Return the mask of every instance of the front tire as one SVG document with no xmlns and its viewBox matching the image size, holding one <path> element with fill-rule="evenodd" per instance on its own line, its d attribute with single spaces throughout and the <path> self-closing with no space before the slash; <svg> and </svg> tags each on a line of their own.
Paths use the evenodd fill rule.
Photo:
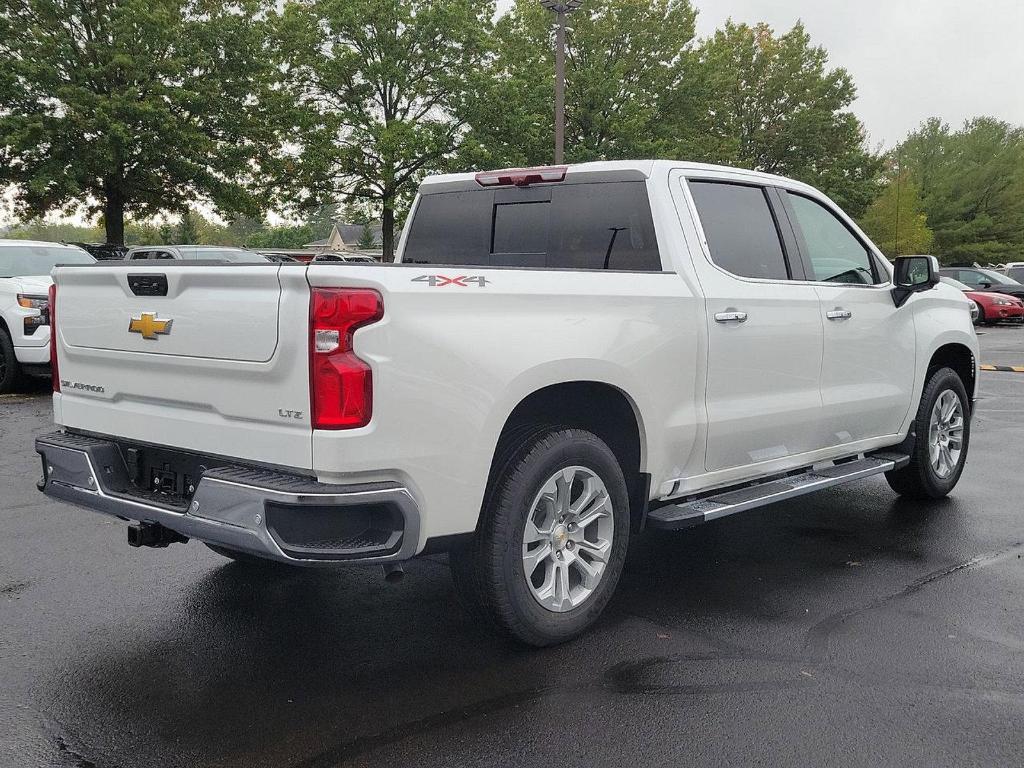
<svg viewBox="0 0 1024 768">
<path fill-rule="evenodd" d="M 531 430 L 499 451 L 476 534 L 469 546 L 450 554 L 452 574 L 460 600 L 467 605 L 472 615 L 503 635 L 532 646 L 551 646 L 574 638 L 594 623 L 611 597 L 622 571 L 628 545 L 630 521 L 627 487 L 621 467 L 611 449 L 594 434 L 577 428 Z"/>
<path fill-rule="evenodd" d="M 902 496 L 923 500 L 943 498 L 949 494 L 958 482 L 966 462 L 970 438 L 970 405 L 964 384 L 956 372 L 949 368 L 939 368 L 931 371 L 924 388 L 915 422 L 916 441 L 909 464 L 903 468 L 886 473 L 885 477 L 892 489 Z"/>
<path fill-rule="evenodd" d="M 20 379 L 20 366 L 15 355 L 14 347 L 10 337 L 4 329 L 0 327 L 0 394 L 7 394 L 14 391 Z"/>
</svg>

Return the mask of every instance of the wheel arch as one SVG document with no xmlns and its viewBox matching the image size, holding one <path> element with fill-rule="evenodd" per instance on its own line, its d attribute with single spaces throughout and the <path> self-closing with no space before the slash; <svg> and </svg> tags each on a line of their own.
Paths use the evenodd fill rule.
<svg viewBox="0 0 1024 768">
<path fill-rule="evenodd" d="M 936 349 L 932 354 L 928 364 L 928 371 L 943 367 L 948 367 L 955 371 L 961 379 L 968 394 L 969 400 L 973 401 L 976 392 L 977 378 L 977 370 L 976 361 L 973 351 L 966 345 L 956 342 L 944 344 Z"/>
<path fill-rule="evenodd" d="M 634 531 L 642 528 L 646 515 L 651 476 L 642 470 L 646 461 L 646 441 L 642 416 L 636 403 L 624 390 L 608 382 L 595 380 L 575 380 L 551 384 L 537 389 L 522 397 L 508 415 L 501 429 L 491 460 L 488 485 L 492 482 L 498 460 L 509 441 L 521 435 L 523 428 L 532 426 L 575 427 L 592 432 L 604 441 L 616 456 L 623 471 L 630 497 L 630 510 Z"/>
</svg>

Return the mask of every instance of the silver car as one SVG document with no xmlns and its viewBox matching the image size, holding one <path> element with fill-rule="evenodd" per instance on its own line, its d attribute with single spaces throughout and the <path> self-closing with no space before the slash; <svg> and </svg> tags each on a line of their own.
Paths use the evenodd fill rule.
<svg viewBox="0 0 1024 768">
<path fill-rule="evenodd" d="M 149 245 L 132 247 L 125 256 L 126 261 L 172 260 L 218 261 L 224 262 L 263 263 L 271 260 L 259 253 L 238 247 L 203 245 Z"/>
</svg>

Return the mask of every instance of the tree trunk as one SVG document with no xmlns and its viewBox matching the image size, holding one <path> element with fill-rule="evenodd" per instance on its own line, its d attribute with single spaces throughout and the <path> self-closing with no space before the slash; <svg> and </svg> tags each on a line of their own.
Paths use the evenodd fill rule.
<svg viewBox="0 0 1024 768">
<path fill-rule="evenodd" d="M 383 200 L 382 216 L 381 220 L 382 228 L 381 238 L 383 255 L 382 260 L 386 263 L 394 261 L 394 224 L 395 222 L 393 197 L 385 196 Z"/>
<path fill-rule="evenodd" d="M 104 184 L 106 196 L 104 203 L 104 220 L 106 240 L 106 244 L 124 246 L 124 197 L 119 187 L 115 184 L 108 180 Z"/>
</svg>

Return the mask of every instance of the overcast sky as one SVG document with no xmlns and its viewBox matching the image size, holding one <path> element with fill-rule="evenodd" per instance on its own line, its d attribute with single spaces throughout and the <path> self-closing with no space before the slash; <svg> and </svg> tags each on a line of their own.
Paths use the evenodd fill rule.
<svg viewBox="0 0 1024 768">
<path fill-rule="evenodd" d="M 697 0 L 699 35 L 709 34 L 728 17 L 744 22 L 766 21 L 778 30 L 789 29 L 798 18 L 803 20 L 813 41 L 829 50 L 832 64 L 849 69 L 860 94 L 853 108 L 868 128 L 872 145 L 880 141 L 890 148 L 928 116 L 937 116 L 955 126 L 972 116 L 987 114 L 1018 124 L 1024 124 L 1024 4 L 1019 0 L 862 0 L 853 3 L 846 0 Z"/>
<path fill-rule="evenodd" d="M 818 0 L 693 0 L 699 11 L 698 36 L 708 36 L 728 18 L 746 23 L 767 22 L 778 31 L 788 30 L 799 19 L 803 21 L 814 43 L 827 48 L 832 65 L 848 68 L 860 94 L 853 109 L 867 127 L 871 145 L 893 146 L 928 116 L 937 116 L 957 127 L 968 117 L 985 114 L 1024 125 L 1024 3 L 1019 0 Z M 499 10 L 511 6 L 510 0 L 498 0 Z"/>
</svg>

